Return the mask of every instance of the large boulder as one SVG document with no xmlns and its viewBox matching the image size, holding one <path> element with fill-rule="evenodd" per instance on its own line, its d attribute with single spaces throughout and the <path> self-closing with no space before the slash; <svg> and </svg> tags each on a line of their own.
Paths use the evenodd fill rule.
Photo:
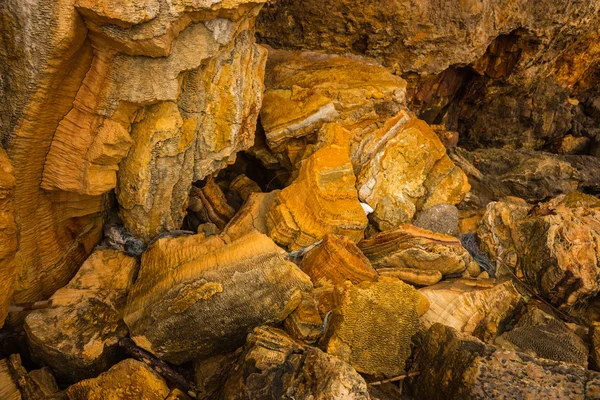
<svg viewBox="0 0 600 400">
<path fill-rule="evenodd" d="M 294 264 L 284 258 L 285 252 L 266 236 L 254 230 L 232 242 L 225 236 L 210 236 L 196 235 L 160 239 L 147 250 L 142 257 L 139 275 L 129 294 L 124 319 L 136 344 L 169 362 L 180 364 L 195 358 L 206 357 L 223 352 L 233 350 L 243 344 L 245 337 L 254 327 L 265 324 L 276 324 L 282 322 L 300 303 L 303 292 L 308 292 L 312 287 L 310 279 Z"/>
</svg>

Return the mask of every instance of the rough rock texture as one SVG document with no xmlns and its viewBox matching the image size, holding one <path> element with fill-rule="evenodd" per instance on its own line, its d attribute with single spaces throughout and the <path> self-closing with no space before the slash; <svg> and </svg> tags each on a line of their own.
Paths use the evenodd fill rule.
<svg viewBox="0 0 600 400">
<path fill-rule="evenodd" d="M 522 316 L 513 328 L 496 339 L 495 344 L 504 348 L 530 354 L 536 357 L 577 364 L 587 368 L 589 351 L 585 342 L 563 322 L 537 308 L 532 308 L 526 314 Z"/>
<path fill-rule="evenodd" d="M 170 391 L 164 380 L 148 366 L 144 363 L 133 359 L 127 359 L 114 366 L 108 371 L 95 378 L 81 381 L 69 387 L 66 391 L 69 400 L 102 400 L 116 398 L 148 400 L 163 400 L 169 395 Z"/>
<path fill-rule="evenodd" d="M 297 250 L 311 245 L 330 233 L 345 236 L 354 242 L 362 240 L 368 220 L 359 202 L 355 186 L 356 181 L 347 152 L 342 146 L 330 145 L 318 150 L 303 162 L 297 179 L 289 186 L 278 193 L 275 201 L 266 218 L 269 235 L 275 242 L 292 250 Z"/>
<path fill-rule="evenodd" d="M 441 2 L 430 0 L 415 2 L 404 0 L 391 2 L 383 0 L 368 1 L 312 0 L 300 2 L 283 0 L 268 3 L 261 14 L 258 31 L 260 39 L 274 47 L 317 50 L 342 53 L 350 52 L 375 58 L 397 74 L 403 74 L 409 82 L 409 97 L 415 109 L 430 123 L 445 123 L 448 130 L 457 130 L 463 140 L 476 145 L 540 148 L 570 131 L 580 136 L 596 135 L 598 117 L 593 111 L 598 98 L 597 81 L 600 50 L 597 33 L 599 0 L 566 3 L 554 0 L 482 1 Z"/>
<path fill-rule="evenodd" d="M 65 397 L 58 387 L 54 377 L 48 368 L 44 368 L 33 370 L 28 372 L 23 366 L 19 354 L 14 354 L 5 360 L 0 360 L 0 398 L 8 400 L 63 400 Z"/>
<path fill-rule="evenodd" d="M 9 306 L 13 292 L 13 286 L 17 271 L 16 272 L 15 255 L 18 245 L 17 227 L 15 221 L 15 206 L 14 202 L 15 184 L 14 171 L 4 150 L 0 146 L 0 328 L 2 327 L 7 316 Z"/>
<path fill-rule="evenodd" d="M 16 215 L 21 241 L 16 259 L 18 274 L 14 300 L 24 302 L 46 298 L 69 281 L 101 237 L 102 213 L 108 206 L 106 193 L 116 187 L 118 166 L 133 143 L 130 128 L 146 107 L 175 104 L 186 128 L 175 158 L 182 159 L 184 150 L 191 148 L 185 155 L 190 160 L 178 188 L 171 189 L 172 182 L 161 181 L 168 172 L 152 170 L 149 178 L 156 185 L 136 204 L 149 213 L 154 200 L 166 198 L 173 210 L 156 208 L 153 224 L 170 224 L 178 220 L 186 196 L 181 196 L 180 189 L 222 167 L 234 157 L 236 152 L 251 145 L 262 94 L 262 83 L 266 52 L 254 43 L 254 20 L 263 0 L 202 2 L 146 1 L 116 7 L 113 1 L 66 0 L 21 2 L 10 0 L 0 6 L 3 25 L 0 52 L 2 82 L 0 138 L 13 165 L 17 186 L 15 192 Z M 157 164 L 182 165 L 180 160 L 167 160 L 157 154 Z M 134 226 L 127 220 L 129 230 L 138 233 Z"/>
<path fill-rule="evenodd" d="M 406 283 L 417 286 L 427 286 L 435 284 L 441 280 L 443 276 L 441 272 L 436 270 L 418 270 L 410 268 L 378 268 L 377 273 L 381 276 L 385 276 L 397 278 Z"/>
<path fill-rule="evenodd" d="M 471 399 L 508 398 L 596 399 L 600 395 L 600 374 L 577 365 L 535 358 L 523 353 L 498 349 L 493 346 L 489 346 L 475 338 L 458 332 L 452 328 L 436 323 L 427 333 L 411 370 L 421 372 L 418 376 L 410 379 L 409 384 L 410 390 L 415 398 L 432 399 L 466 398 Z"/>
<path fill-rule="evenodd" d="M 9 368 L 9 364 L 8 360 L 4 359 L 0 361 L 0 398 L 8 400 L 21 400 L 22 398 L 21 393 L 17 385 L 14 381 Z"/>
<path fill-rule="evenodd" d="M 192 187 L 189 198 L 189 211 L 195 213 L 199 220 L 204 223 L 214 223 L 219 229 L 223 229 L 228 222 L 234 215 L 235 211 L 227 202 L 227 200 L 221 188 L 216 184 L 212 178 L 209 178 L 203 188 Z"/>
<path fill-rule="evenodd" d="M 459 215 L 459 211 L 455 206 L 447 204 L 438 204 L 422 211 L 417 214 L 413 223 L 417 227 L 448 235 L 456 236 L 458 235 Z"/>
<path fill-rule="evenodd" d="M 421 320 L 427 328 L 436 323 L 444 324 L 464 333 L 473 335 L 485 341 L 491 340 L 501 332 L 503 325 L 509 321 L 523 304 L 522 297 L 511 282 L 498 283 L 493 280 L 480 280 L 460 279 L 456 281 L 444 282 L 418 290 L 429 300 L 430 306 L 429 311 L 422 316 Z"/>
<path fill-rule="evenodd" d="M 210 356 L 222 352 L 232 350 L 241 345 L 249 331 L 258 325 L 282 322 L 299 304 L 302 292 L 308 292 L 312 287 L 309 277 L 293 264 L 283 258 L 281 249 L 265 235 L 254 231 L 232 242 L 226 237 L 196 235 L 159 239 L 142 257 L 139 275 L 129 294 L 125 314 L 125 321 L 130 330 L 131 337 L 138 345 L 167 361 L 179 364 L 194 358 Z"/>
<path fill-rule="evenodd" d="M 471 200 L 483 208 L 489 201 L 498 200 L 506 196 L 516 196 L 531 202 L 541 201 L 559 195 L 579 191 L 587 191 L 596 192 L 600 191 L 600 183 L 597 178 L 600 173 L 600 158 L 589 156 L 563 156 L 542 152 L 522 150 L 494 149 L 480 149 L 470 152 L 457 147 L 450 155 L 451 159 L 466 173 L 472 188 Z"/>
<path fill-rule="evenodd" d="M 371 262 L 375 268 L 392 268 L 396 267 L 430 271 L 432 270 L 439 271 L 443 275 L 447 275 L 464 272 L 474 260 L 462 246 L 460 240 L 455 237 L 433 232 L 407 224 L 394 230 L 383 232 L 372 238 L 359 242 L 359 247 Z"/>
<path fill-rule="evenodd" d="M 74 381 L 94 377 L 108 369 L 117 359 L 117 341 L 127 335 L 127 328 L 122 320 L 128 291 L 137 272 L 137 260 L 115 250 L 96 250 L 86 261 L 68 285 L 60 289 L 50 298 L 53 308 L 33 311 L 25 318 L 25 329 L 32 354 L 37 361 L 52 368 L 56 375 L 66 381 Z"/>
<path fill-rule="evenodd" d="M 483 236 L 486 246 L 501 258 L 511 256 L 506 263 L 509 267 L 516 267 L 516 274 L 537 289 L 539 293 L 556 306 L 570 307 L 584 302 L 597 294 L 600 288 L 599 248 L 597 244 L 600 236 L 600 199 L 579 192 L 559 196 L 546 203 L 539 204 L 524 215 L 524 203 L 506 202 L 498 207 L 491 203 L 483 220 L 482 232 L 494 231 Z M 494 232 L 499 232 L 497 237 Z"/>
<path fill-rule="evenodd" d="M 333 235 L 327 235 L 320 244 L 304 255 L 300 267 L 306 274 L 310 276 L 315 286 L 334 285 L 338 285 L 343 283 L 347 280 L 355 284 L 365 281 L 377 281 L 377 272 L 374 270 L 369 261 L 362 253 L 360 249 L 351 241 L 344 237 Z"/>
<path fill-rule="evenodd" d="M 288 316 L 284 322 L 284 326 L 287 333 L 294 338 L 309 342 L 309 343 L 314 342 L 323 334 L 323 321 L 320 315 L 314 298 L 310 295 L 306 293 L 303 293 L 301 302 L 295 310 Z"/>
<path fill-rule="evenodd" d="M 595 370 L 600 370 L 600 323 L 596 322 L 590 326 L 590 354 L 593 365 L 592 365 Z"/>
<path fill-rule="evenodd" d="M 267 235 L 266 215 L 271 208 L 279 191 L 277 190 L 269 193 L 252 193 L 248 198 L 242 207 L 229 222 L 224 229 L 224 232 L 233 240 L 237 239 L 253 230 L 256 230 Z"/>
<path fill-rule="evenodd" d="M 383 278 L 378 282 L 363 282 L 357 285 L 347 285 L 342 292 L 338 294 L 337 304 L 339 304 L 330 317 L 324 339 L 326 352 L 346 361 L 360 372 L 378 377 L 391 377 L 399 375 L 404 369 L 405 362 L 411 353 L 411 339 L 420 327 L 419 316 L 423 315 L 429 307 L 427 299 L 411 286 L 391 278 Z"/>
<path fill-rule="evenodd" d="M 336 400 L 334 399 L 365 400 L 370 399 L 365 381 L 350 365 L 316 348 L 304 345 L 292 339 L 283 332 L 272 327 L 261 327 L 256 329 L 248 337 L 244 350 L 224 387 L 222 398 L 234 400 L 239 399 L 256 400 L 281 399 L 286 398 Z"/>
</svg>

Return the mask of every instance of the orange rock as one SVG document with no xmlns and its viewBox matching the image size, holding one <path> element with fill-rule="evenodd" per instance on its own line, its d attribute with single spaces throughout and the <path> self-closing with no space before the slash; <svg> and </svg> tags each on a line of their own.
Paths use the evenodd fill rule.
<svg viewBox="0 0 600 400">
<path fill-rule="evenodd" d="M 329 233 L 337 234 L 348 237 L 354 243 L 362 239 L 367 223 L 367 218 L 358 200 L 355 185 L 355 179 L 347 152 L 341 147 L 332 145 L 323 147 L 305 160 L 294 183 L 284 189 L 279 193 L 273 206 L 267 215 L 267 227 L 270 235 L 276 242 L 293 250 L 304 248 L 320 240 Z"/>
<path fill-rule="evenodd" d="M 220 187 L 216 184 L 212 178 L 209 178 L 202 189 L 193 186 L 190 193 L 189 210 L 195 213 L 201 222 L 209 222 L 215 224 L 218 228 L 222 230 L 234 215 L 234 211 L 232 207 L 228 205 L 226 198 Z"/>
<path fill-rule="evenodd" d="M 442 278 L 441 272 L 434 270 L 420 270 L 409 268 L 378 268 L 377 273 L 382 276 L 397 278 L 406 283 L 417 286 L 429 286 L 438 283 Z"/>
<path fill-rule="evenodd" d="M 236 193 L 245 201 L 249 198 L 252 193 L 261 193 L 262 191 L 256 182 L 253 181 L 245 175 L 241 174 L 232 181 L 230 185 L 230 190 Z"/>
<path fill-rule="evenodd" d="M 230 221 L 224 229 L 224 233 L 228 235 L 233 241 L 254 230 L 256 230 L 267 235 L 266 215 L 271 208 L 280 190 L 276 190 L 269 193 L 252 193 L 240 209 Z"/>
<path fill-rule="evenodd" d="M 347 280 L 355 284 L 364 281 L 376 281 L 378 276 L 368 260 L 354 243 L 346 238 L 334 235 L 326 235 L 321 244 L 308 252 L 304 257 L 300 265 L 301 269 L 310 276 L 315 286 L 337 285 L 343 283 Z"/>
<path fill-rule="evenodd" d="M 306 341 L 310 343 L 316 341 L 323 333 L 323 321 L 320 315 L 314 298 L 309 294 L 303 292 L 301 302 L 295 310 L 288 316 L 284 322 L 285 330 L 293 337 L 297 339 Z"/>
<path fill-rule="evenodd" d="M 14 171 L 4 150 L 0 146 L 0 327 L 2 327 L 5 319 L 8 314 L 8 309 L 10 304 L 13 291 L 13 286 L 17 271 L 14 257 L 18 247 L 17 228 L 15 221 L 15 207 L 14 200 L 15 184 Z"/>
</svg>

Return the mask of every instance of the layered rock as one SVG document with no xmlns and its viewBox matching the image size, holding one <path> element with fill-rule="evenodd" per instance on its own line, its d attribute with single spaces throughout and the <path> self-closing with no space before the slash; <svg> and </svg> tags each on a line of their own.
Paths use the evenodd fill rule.
<svg viewBox="0 0 600 400">
<path fill-rule="evenodd" d="M 423 315 L 429 307 L 428 300 L 411 286 L 391 278 L 383 278 L 378 282 L 363 282 L 357 285 L 347 285 L 342 292 L 338 294 L 337 307 L 330 316 L 324 339 L 324 345 L 328 353 L 348 362 L 359 372 L 378 377 L 391 377 L 399 375 L 404 369 L 405 362 L 411 353 L 411 339 L 420 327 L 419 316 Z"/>
<path fill-rule="evenodd" d="M 342 284 L 346 281 L 350 281 L 355 284 L 365 281 L 377 281 L 377 273 L 371 265 L 368 259 L 364 256 L 359 248 L 351 241 L 346 238 L 334 235 L 327 235 L 320 244 L 304 255 L 300 267 L 311 279 L 316 286 L 337 285 Z"/>
<path fill-rule="evenodd" d="M 323 321 L 318 311 L 316 302 L 312 296 L 306 293 L 303 293 L 301 302 L 295 310 L 288 316 L 284 322 L 285 330 L 294 338 L 312 343 L 316 341 L 323 333 Z"/>
<path fill-rule="evenodd" d="M 299 304 L 302 293 L 310 290 L 312 286 L 308 277 L 292 263 L 283 258 L 281 249 L 265 235 L 254 231 L 232 242 L 226 237 L 197 235 L 160 239 L 143 255 L 139 275 L 129 295 L 125 313 L 125 321 L 136 344 L 167 361 L 179 364 L 194 358 L 205 357 L 234 349 L 240 345 L 249 331 L 258 325 L 282 322 Z"/>
<path fill-rule="evenodd" d="M 599 269 L 598 264 L 599 254 L 597 245 L 600 228 L 600 202 L 597 198 L 579 193 L 559 196 L 548 202 L 529 209 L 522 203 L 510 201 L 500 205 L 490 204 L 481 226 L 482 238 L 487 247 L 502 260 L 508 258 L 503 264 L 515 269 L 514 273 L 536 288 L 539 293 L 556 306 L 570 307 L 584 302 L 597 294 L 600 289 L 598 282 Z"/>
<path fill-rule="evenodd" d="M 267 228 L 266 217 L 280 191 L 276 190 L 269 193 L 252 193 L 240 209 L 224 228 L 224 232 L 233 240 L 237 239 L 250 232 L 256 230 L 267 235 L 268 230 Z"/>
<path fill-rule="evenodd" d="M 359 242 L 359 247 L 375 268 L 410 268 L 415 270 L 438 271 L 443 275 L 449 275 L 463 272 L 474 262 L 470 255 L 462 246 L 460 240 L 455 237 L 433 232 L 410 225 L 404 225 L 394 230 L 383 232 L 372 238 Z"/>
<path fill-rule="evenodd" d="M 108 206 L 106 193 L 116 187 L 118 166 L 134 142 L 130 135 L 144 136 L 130 129 L 135 120 L 154 132 L 160 131 L 159 120 L 150 117 L 145 124 L 139 119 L 149 109 L 169 107 L 178 125 L 177 113 L 185 123 L 178 145 L 158 158 L 159 169 L 181 166 L 179 186 L 161 180 L 169 173 L 155 170 L 142 181 L 149 191 L 134 204 L 145 210 L 136 225 L 126 218 L 128 230 L 146 237 L 141 226 L 165 229 L 177 224 L 187 197 L 181 195 L 193 180 L 201 179 L 229 162 L 238 150 L 250 147 L 260 103 L 266 52 L 253 42 L 253 21 L 263 1 L 197 3 L 184 5 L 170 0 L 133 3 L 116 7 L 111 1 L 63 0 L 51 4 L 39 1 L 27 4 L 15 2 L 3 4 L 0 11 L 6 21 L 0 53 L 3 79 L 1 140 L 15 169 L 15 177 L 19 184 L 15 191 L 16 213 L 21 240 L 17 261 L 18 276 L 15 294 L 16 301 L 25 302 L 47 297 L 70 280 L 101 237 L 102 213 Z M 137 190 L 129 185 L 121 193 Z M 140 154 L 139 144 L 132 154 Z M 129 178 L 137 173 L 128 169 Z M 182 163 L 184 156 L 191 162 Z"/>
<path fill-rule="evenodd" d="M 115 250 L 98 250 L 90 256 L 67 286 L 58 290 L 50 299 L 53 308 L 34 311 L 27 315 L 24 326 L 32 354 L 37 361 L 52 368 L 56 375 L 67 381 L 75 381 L 96 376 L 107 369 L 118 359 L 117 341 L 127 335 L 127 328 L 122 320 L 127 293 L 137 272 L 137 260 Z"/>
<path fill-rule="evenodd" d="M 66 391 L 69 400 L 101 400 L 113 397 L 117 394 L 124 398 L 133 398 L 147 400 L 164 400 L 169 395 L 170 391 L 165 381 L 145 363 L 132 359 L 127 359 L 115 365 L 109 370 L 96 378 L 83 380 L 69 387 Z"/>
<path fill-rule="evenodd" d="M 486 344 L 473 337 L 459 333 L 452 328 L 436 323 L 427 333 L 411 370 L 421 372 L 409 382 L 410 391 L 415 398 L 439 399 L 458 398 L 483 399 L 501 397 L 519 398 L 588 399 L 597 398 L 600 394 L 600 374 L 577 365 L 531 357 L 527 354 L 503 350 Z"/>
<path fill-rule="evenodd" d="M 189 211 L 194 212 L 201 222 L 206 223 L 214 223 L 221 231 L 233 216 L 235 212 L 233 208 L 228 204 L 225 196 L 222 190 L 211 177 L 206 183 L 202 189 L 194 186 L 190 192 L 189 201 Z"/>
<path fill-rule="evenodd" d="M 435 285 L 420 289 L 418 291 L 429 300 L 430 308 L 421 318 L 424 326 L 428 328 L 434 324 L 439 323 L 453 328 L 460 332 L 473 335 L 485 341 L 491 340 L 498 335 L 523 304 L 523 299 L 513 284 L 509 281 L 498 283 L 492 280 L 477 280 L 461 279 L 456 281 L 441 282 Z"/>
<path fill-rule="evenodd" d="M 293 250 L 301 249 L 321 240 L 326 234 L 337 234 L 347 237 L 354 242 L 360 241 L 363 237 L 367 222 L 367 218 L 359 202 L 355 186 L 355 178 L 347 152 L 342 146 L 330 145 L 318 150 L 303 162 L 297 179 L 289 186 L 278 193 L 275 201 L 266 218 L 269 235 L 276 242 Z"/>
<path fill-rule="evenodd" d="M 292 339 L 280 330 L 268 327 L 259 327 L 250 334 L 245 347 L 231 375 L 224 386 L 223 398 L 232 399 L 253 399 L 292 398 L 302 399 L 306 398 L 364 400 L 369 400 L 367 385 L 362 377 L 348 364 L 316 348 L 304 345 Z"/>
<path fill-rule="evenodd" d="M 4 150 L 0 146 L 0 256 L 0 326 L 1 328 L 7 315 L 13 291 L 13 286 L 17 272 L 16 269 L 15 255 L 18 245 L 17 228 L 15 220 L 15 206 L 14 202 L 15 184 L 14 171 Z"/>
<path fill-rule="evenodd" d="M 22 365 L 20 354 L 12 354 L 8 359 L 0 360 L 0 395 L 2 399 L 11 400 L 63 399 L 64 395 L 60 390 L 53 375 L 48 368 L 44 367 L 36 370 L 28 371 Z"/>
<path fill-rule="evenodd" d="M 501 347 L 530 354 L 536 357 L 577 364 L 587 368 L 589 351 L 584 340 L 580 337 L 563 322 L 549 314 L 537 308 L 532 308 L 526 314 L 522 316 L 513 328 L 496 339 L 495 343 Z"/>
</svg>

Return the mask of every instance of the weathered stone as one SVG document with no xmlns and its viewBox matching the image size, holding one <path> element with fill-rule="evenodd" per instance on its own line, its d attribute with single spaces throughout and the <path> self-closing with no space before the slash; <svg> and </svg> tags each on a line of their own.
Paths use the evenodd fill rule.
<svg viewBox="0 0 600 400">
<path fill-rule="evenodd" d="M 366 400 L 370 399 L 365 381 L 350 365 L 316 348 L 304 345 L 292 339 L 282 331 L 269 327 L 260 327 L 248 336 L 248 340 L 235 368 L 224 386 L 222 397 L 233 400 L 240 399 L 264 400 L 277 398 L 316 399 L 331 400 L 335 399 Z"/>
<path fill-rule="evenodd" d="M 315 300 L 310 294 L 303 293 L 302 300 L 296 309 L 288 316 L 284 322 L 284 326 L 287 333 L 294 338 L 309 342 L 315 342 L 323 333 L 323 321 L 320 316 Z"/>
<path fill-rule="evenodd" d="M 470 255 L 462 246 L 460 240 L 455 237 L 433 232 L 410 225 L 404 225 L 394 230 L 383 232 L 372 238 L 360 242 L 358 246 L 371 262 L 375 268 L 409 268 L 428 271 L 434 270 L 446 275 L 461 273 L 466 270 L 473 261 Z"/>
<path fill-rule="evenodd" d="M 18 387 L 11 374 L 8 360 L 4 359 L 0 361 L 0 398 L 8 400 L 21 400 L 22 398 L 21 393 Z"/>
<path fill-rule="evenodd" d="M 169 395 L 170 391 L 165 381 L 145 363 L 131 359 L 127 359 L 114 366 L 109 370 L 96 378 L 81 381 L 69 387 L 66 391 L 69 400 L 103 400 L 115 397 L 126 398 L 145 400 L 163 400 Z"/>
<path fill-rule="evenodd" d="M 249 198 L 252 193 L 261 193 L 262 191 L 258 184 L 249 178 L 245 175 L 241 174 L 232 181 L 231 182 L 229 189 L 239 195 L 241 199 L 245 201 Z"/>
<path fill-rule="evenodd" d="M 454 328 L 461 332 L 473 335 L 485 341 L 489 341 L 496 337 L 505 323 L 509 321 L 522 305 L 522 297 L 511 282 L 498 283 L 493 280 L 479 280 L 462 279 L 452 282 L 443 282 L 418 290 L 429 300 L 430 306 L 429 311 L 423 315 L 421 319 L 425 327 L 429 327 L 436 323 L 440 323 Z"/>
<path fill-rule="evenodd" d="M 399 279 L 406 283 L 417 286 L 427 286 L 437 284 L 442 278 L 442 273 L 435 270 L 420 270 L 409 268 L 378 268 L 377 273 L 381 276 L 385 276 Z"/>
<path fill-rule="evenodd" d="M 472 190 L 471 196 L 477 199 L 472 199 L 478 206 L 483 207 L 490 201 L 498 200 L 507 196 L 514 196 L 522 198 L 530 202 L 542 201 L 555 196 L 576 191 L 599 191 L 600 187 L 597 177 L 600 173 L 600 159 L 590 156 L 564 156 L 541 152 L 525 150 L 501 149 L 481 149 L 470 152 L 460 148 L 456 148 L 450 154 L 452 161 L 456 164 L 467 174 Z"/>
<path fill-rule="evenodd" d="M 60 390 L 56 382 L 54 377 L 48 368 L 44 367 L 40 369 L 34 370 L 28 372 L 23 366 L 21 362 L 21 358 L 19 354 L 12 354 L 7 360 L 0 360 L 0 398 L 9 400 L 62 400 L 66 398 Z"/>
<path fill-rule="evenodd" d="M 333 235 L 326 235 L 323 242 L 304 255 L 300 267 L 306 274 L 310 276 L 315 286 L 334 285 L 338 285 L 343 283 L 348 280 L 355 284 L 365 281 L 377 281 L 377 273 L 373 268 L 368 260 L 353 242 L 344 237 Z"/>
<path fill-rule="evenodd" d="M 378 377 L 391 377 L 399 375 L 404 370 L 405 362 L 411 353 L 411 339 L 420 327 L 419 316 L 423 315 L 429 307 L 427 299 L 411 286 L 391 278 L 381 278 L 380 282 L 363 282 L 357 285 L 349 285 L 339 294 L 338 306 L 331 315 L 324 338 L 324 343 L 327 353 L 346 361 L 359 372 Z"/>
<path fill-rule="evenodd" d="M 592 362 L 593 360 L 592 367 L 596 370 L 600 370 L 600 323 L 596 322 L 590 326 L 590 355 Z"/>
<path fill-rule="evenodd" d="M 233 241 L 252 231 L 256 230 L 267 235 L 268 231 L 266 221 L 266 215 L 271 208 L 280 190 L 276 190 L 269 193 L 252 193 L 248 198 L 242 207 L 229 222 L 223 230 Z"/>
<path fill-rule="evenodd" d="M 420 372 L 417 376 L 409 379 L 409 390 L 415 398 L 433 399 L 466 398 L 471 399 L 508 398 L 596 399 L 600 394 L 600 374 L 586 369 L 578 365 L 536 358 L 518 352 L 503 350 L 486 344 L 471 336 L 459 333 L 452 328 L 437 323 L 430 328 L 424 339 L 411 370 Z"/>
<path fill-rule="evenodd" d="M 417 227 L 448 235 L 457 236 L 458 234 L 458 224 L 459 214 L 458 210 L 455 206 L 447 204 L 439 204 L 421 211 L 417 214 L 413 224 Z"/>
<path fill-rule="evenodd" d="M 55 374 L 64 380 L 71 382 L 93 377 L 106 370 L 118 359 L 117 341 L 127 335 L 127 328 L 122 320 L 128 290 L 137 271 L 137 260 L 115 250 L 98 250 L 90 256 L 67 286 L 58 290 L 50 299 L 53 308 L 32 311 L 25 319 L 25 329 L 32 355 L 41 364 L 51 367 Z"/>
<path fill-rule="evenodd" d="M 8 310 L 13 292 L 13 286 L 17 272 L 17 268 L 14 257 L 17 250 L 18 244 L 17 227 L 15 219 L 15 206 L 14 202 L 15 188 L 15 182 L 14 171 L 8 158 L 4 150 L 0 146 L 0 329 L 3 325 L 4 321 L 8 314 Z"/>
<path fill-rule="evenodd" d="M 227 379 L 238 358 L 236 352 L 221 354 L 204 359 L 194 361 L 194 374 L 196 386 L 198 393 L 198 398 L 205 399 L 216 397 L 221 390 Z"/>
<path fill-rule="evenodd" d="M 258 325 L 282 322 L 298 305 L 303 291 L 309 291 L 312 286 L 308 277 L 292 263 L 283 258 L 284 251 L 264 235 L 254 231 L 232 242 L 225 236 L 211 236 L 195 235 L 160 239 L 144 253 L 138 277 L 129 294 L 124 318 L 133 340 L 140 346 L 167 361 L 179 364 L 194 358 L 205 357 L 237 348 L 243 341 L 248 332 Z"/>
<path fill-rule="evenodd" d="M 576 137 L 570 134 L 565 136 L 560 139 L 556 149 L 558 154 L 568 154 L 572 155 L 579 154 L 585 154 L 590 147 L 591 142 L 590 138 L 586 137 Z"/>
<path fill-rule="evenodd" d="M 267 226 L 270 237 L 279 244 L 294 250 L 306 247 L 320 240 L 328 234 L 338 234 L 346 237 L 355 242 L 362 240 L 367 224 L 367 218 L 359 202 L 355 186 L 355 178 L 347 152 L 343 147 L 332 145 L 319 149 L 302 163 L 298 177 L 293 184 L 280 191 L 267 217 Z"/>
<path fill-rule="evenodd" d="M 585 342 L 563 322 L 537 308 L 531 308 L 526 314 L 522 316 L 512 329 L 495 339 L 494 343 L 503 348 L 529 354 L 536 357 L 577 364 L 587 368 L 589 351 Z"/>
<path fill-rule="evenodd" d="M 229 221 L 234 215 L 235 211 L 227 202 L 227 200 L 221 188 L 216 184 L 212 178 L 209 178 L 202 189 L 193 186 L 190 193 L 189 210 L 197 215 L 201 222 L 206 222 L 215 224 L 219 229 L 223 229 Z"/>
</svg>

